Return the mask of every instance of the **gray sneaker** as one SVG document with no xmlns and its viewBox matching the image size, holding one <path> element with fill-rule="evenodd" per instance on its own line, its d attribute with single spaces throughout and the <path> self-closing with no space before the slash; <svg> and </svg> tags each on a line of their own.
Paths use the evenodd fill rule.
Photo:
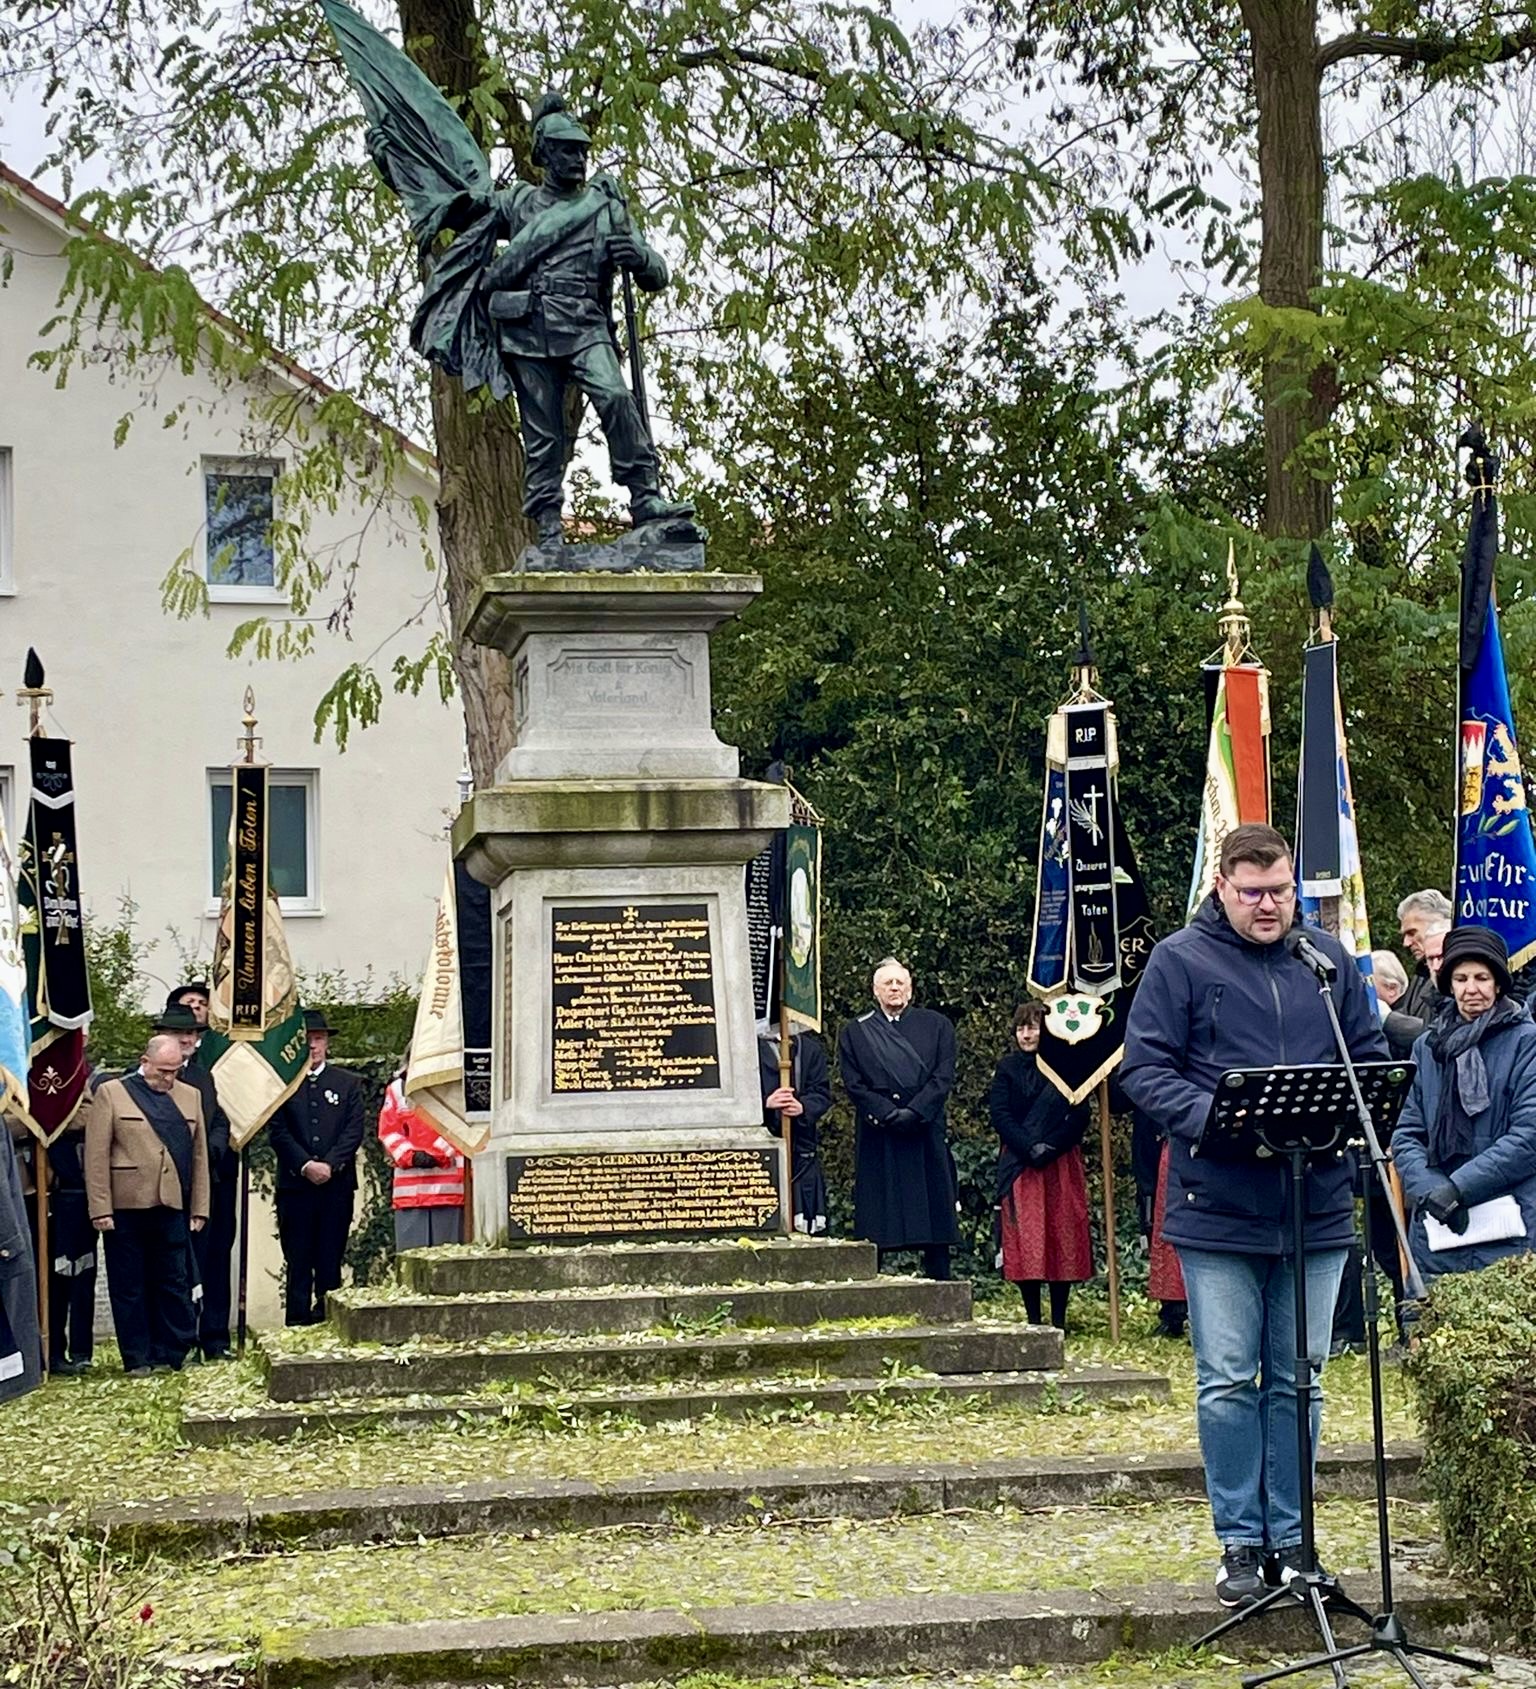
<svg viewBox="0 0 1536 1689">
<path fill-rule="evenodd" d="M 1216 1591 L 1219 1602 L 1225 1608 L 1234 1609 L 1251 1605 L 1266 1592 L 1263 1558 L 1259 1549 L 1250 1545 L 1230 1545 L 1225 1547 L 1216 1578 Z"/>
</svg>

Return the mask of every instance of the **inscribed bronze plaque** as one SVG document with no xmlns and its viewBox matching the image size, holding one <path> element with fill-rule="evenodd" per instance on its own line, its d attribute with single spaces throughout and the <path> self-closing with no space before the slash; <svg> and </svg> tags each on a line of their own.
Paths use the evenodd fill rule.
<svg viewBox="0 0 1536 1689">
<path fill-rule="evenodd" d="M 507 1156 L 508 1238 L 520 1241 L 576 1241 L 634 1237 L 706 1236 L 777 1231 L 781 1225 L 778 1146 L 756 1148 L 517 1155 Z"/>
<path fill-rule="evenodd" d="M 720 1076 L 708 905 L 701 903 L 647 905 L 627 903 L 557 907 L 552 910 L 551 989 L 552 1037 L 552 1089 L 555 1094 L 718 1088 Z"/>
</svg>

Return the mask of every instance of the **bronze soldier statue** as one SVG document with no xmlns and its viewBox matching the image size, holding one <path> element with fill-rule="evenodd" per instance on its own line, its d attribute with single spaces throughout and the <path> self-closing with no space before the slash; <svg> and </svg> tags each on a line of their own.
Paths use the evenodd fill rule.
<svg viewBox="0 0 1536 1689">
<path fill-rule="evenodd" d="M 486 157 L 444 97 L 417 66 L 341 0 L 319 0 L 370 121 L 368 144 L 373 161 L 411 216 L 426 279 L 411 333 L 413 347 L 472 391 L 485 386 L 497 400 L 516 392 L 526 464 L 523 512 L 534 522 L 541 546 L 561 543 L 564 472 L 572 450 L 566 427 L 566 397 L 574 385 L 595 409 L 608 443 L 613 479 L 628 490 L 633 524 L 679 523 L 680 537 L 696 537 L 690 504 L 670 502 L 660 492 L 657 454 L 640 394 L 624 381 L 612 311 L 615 278 L 654 293 L 668 285 L 667 264 L 636 232 L 620 185 L 605 174 L 586 181 L 591 138 L 555 95 L 545 95 L 534 111 L 532 160 L 543 171 L 543 183 L 496 188 Z M 639 364 L 630 323 L 631 359 L 639 389 Z"/>
</svg>

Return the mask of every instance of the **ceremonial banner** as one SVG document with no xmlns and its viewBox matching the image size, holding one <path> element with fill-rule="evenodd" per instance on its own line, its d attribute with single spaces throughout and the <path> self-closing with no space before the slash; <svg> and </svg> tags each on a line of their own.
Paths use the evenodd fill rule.
<svg viewBox="0 0 1536 1689">
<path fill-rule="evenodd" d="M 268 770 L 266 764 L 248 763 L 232 767 L 231 852 L 231 904 L 228 1031 L 232 1038 L 253 1037 L 259 1040 L 266 1029 L 266 1005 L 263 992 L 265 943 L 264 920 L 268 887 Z"/>
<path fill-rule="evenodd" d="M 1191 919 L 1213 887 L 1224 840 L 1229 832 L 1242 823 L 1270 823 L 1270 786 L 1268 672 L 1258 663 L 1234 663 L 1221 666 L 1212 705 L 1197 846 L 1186 918 Z"/>
<path fill-rule="evenodd" d="M 777 1021 L 779 1006 L 779 954 L 785 923 L 785 834 L 777 831 L 767 847 L 745 865 L 745 895 L 749 954 L 753 985 L 754 1017 L 757 1022 Z M 783 761 L 775 760 L 764 773 L 765 782 L 785 784 L 786 770 Z"/>
<path fill-rule="evenodd" d="M 18 888 L 30 1007 L 28 1087 L 32 1122 L 45 1142 L 50 1142 L 72 1121 L 84 1097 L 88 1072 L 85 1054 L 86 1030 L 92 1018 L 79 887 L 70 741 L 35 735 L 30 738 L 31 792 Z"/>
<path fill-rule="evenodd" d="M 1536 957 L 1536 847 L 1526 800 L 1497 612 L 1494 571 L 1498 548 L 1495 459 L 1479 435 L 1471 441 L 1472 514 L 1462 568 L 1462 610 L 1459 676 L 1460 747 L 1454 890 L 1455 923 L 1484 925 L 1499 933 L 1508 947 L 1511 970 L 1518 970 Z"/>
<path fill-rule="evenodd" d="M 804 1025 L 819 1032 L 821 1025 L 820 936 L 821 865 L 821 834 L 819 826 L 793 822 L 784 834 L 786 913 L 785 920 L 783 1006 L 787 1012 Z"/>
<path fill-rule="evenodd" d="M 466 1120 L 489 1119 L 492 1109 L 491 1039 L 492 1035 L 492 936 L 489 888 L 473 878 L 461 862 L 454 865 L 461 1006 L 463 1021 Z"/>
<path fill-rule="evenodd" d="M 0 1109 L 11 1112 L 36 1129 L 29 1112 L 28 1074 L 30 1062 L 30 1019 L 27 1002 L 27 976 L 17 895 L 17 865 L 0 815 L 0 1090 Z"/>
<path fill-rule="evenodd" d="M 747 863 L 745 870 L 745 895 L 749 954 L 753 986 L 754 1017 L 759 1023 L 775 1018 L 778 1005 L 778 952 L 782 931 L 782 892 L 784 865 L 784 844 L 782 833 L 775 835 L 771 844 Z"/>
<path fill-rule="evenodd" d="M 1034 927 L 1028 980 L 1030 991 L 1046 1000 L 1046 1016 L 1038 1059 L 1042 1072 L 1074 1104 L 1089 1096 L 1122 1058 L 1126 1013 L 1153 941 L 1148 901 L 1119 811 L 1117 788 L 1118 753 L 1113 716 L 1103 699 L 1067 703 L 1051 716 L 1047 729 L 1047 763 Z"/>
<path fill-rule="evenodd" d="M 241 802 L 242 788 L 237 781 L 231 813 L 230 870 L 224 884 L 210 984 L 209 1024 L 198 1053 L 213 1077 L 219 1101 L 229 1119 L 231 1148 L 241 1149 L 297 1089 L 308 1067 L 307 1037 L 278 897 L 267 884 L 255 918 L 248 905 L 241 909 L 236 879 L 242 847 L 248 864 L 257 848 L 265 852 L 265 833 L 242 846 L 238 836 L 242 817 L 250 824 L 256 811 Z M 241 1004 L 245 1024 L 234 1025 L 235 1004 Z M 251 950 L 252 934 L 260 933 L 260 949 Z M 236 764 L 234 773 L 254 765 Z"/>
<path fill-rule="evenodd" d="M 1306 921 L 1334 934 L 1354 959 L 1374 1003 L 1374 979 L 1366 901 L 1337 672 L 1337 642 L 1330 637 L 1304 649 L 1302 739 L 1300 751 L 1296 858 L 1301 914 Z"/>
<path fill-rule="evenodd" d="M 465 1091 L 465 1047 L 457 924 L 458 905 L 453 863 L 449 864 L 436 912 L 433 943 L 422 982 L 404 1087 L 410 1106 L 430 1118 L 441 1134 L 465 1155 L 479 1152 L 489 1140 L 490 1131 L 488 1122 L 469 1123 Z"/>
</svg>

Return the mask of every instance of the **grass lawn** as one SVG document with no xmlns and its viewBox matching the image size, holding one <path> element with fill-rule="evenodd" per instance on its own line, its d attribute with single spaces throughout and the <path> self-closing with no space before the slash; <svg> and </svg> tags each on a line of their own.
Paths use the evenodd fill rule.
<svg viewBox="0 0 1536 1689">
<path fill-rule="evenodd" d="M 1034 1589 L 1131 1587 L 1156 1582 L 1207 1585 L 1216 1557 L 1204 1498 L 1169 1504 L 952 1514 L 901 1519 L 675 1530 L 628 1528 L 526 1537 L 484 1537 L 236 1558 L 210 1567 L 183 1564 L 142 1570 L 139 1583 L 155 1606 L 154 1637 L 163 1646 L 241 1650 L 289 1631 L 416 1620 L 631 1610 L 692 1608 L 907 1595 L 982 1594 Z M 1374 1562 L 1375 1517 L 1368 1503 L 1330 1501 L 1319 1508 L 1319 1545 L 1329 1567 L 1362 1573 Z M 1432 1550 L 1434 1512 L 1423 1504 L 1395 1503 L 1394 1526 L 1404 1563 Z"/>
<path fill-rule="evenodd" d="M 1069 1338 L 1069 1361 L 1115 1363 L 1165 1373 L 1172 1381 L 1171 1400 L 1118 1406 L 1067 1404 L 1048 1412 L 980 1406 L 878 1403 L 866 1413 L 711 1420 L 643 1427 L 624 1421 L 553 1423 L 545 1428 L 481 1423 L 414 1432 L 376 1431 L 204 1449 L 181 1444 L 178 1416 L 188 1394 L 204 1407 L 251 1405 L 262 1398 L 254 1363 L 190 1369 L 183 1375 L 124 1380 L 109 1352 L 91 1377 L 50 1381 L 43 1389 L 0 1410 L 0 1500 L 70 1502 L 232 1493 L 249 1499 L 327 1488 L 506 1477 L 624 1478 L 652 1473 L 903 1462 L 968 1462 L 1025 1456 L 1180 1450 L 1195 1446 L 1192 1362 L 1186 1345 L 1137 1337 L 1113 1346 L 1102 1336 Z M 1326 1371 L 1325 1442 L 1366 1441 L 1370 1431 L 1368 1380 L 1363 1357 L 1344 1357 Z M 1388 1433 L 1396 1439 L 1416 1434 L 1405 1381 L 1393 1370 L 1387 1374 Z"/>
</svg>

